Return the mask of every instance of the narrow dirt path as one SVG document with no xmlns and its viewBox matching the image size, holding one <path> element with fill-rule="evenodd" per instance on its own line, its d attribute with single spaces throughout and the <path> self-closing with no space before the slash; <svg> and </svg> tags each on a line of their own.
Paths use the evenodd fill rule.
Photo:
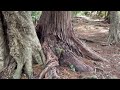
<svg viewBox="0 0 120 90">
<path fill-rule="evenodd" d="M 87 21 L 86 19 L 86 23 L 84 19 L 83 21 L 82 18 L 78 20 L 80 20 L 80 23 L 76 23 L 75 29 L 78 36 L 78 37 L 83 39 L 83 41 L 85 41 L 89 47 L 90 47 L 95 51 L 105 58 L 109 61 L 108 63 L 102 62 L 92 62 L 93 65 L 94 63 L 95 71 L 96 72 L 92 73 L 92 74 L 96 76 L 97 78 L 102 79 L 120 78 L 120 50 L 119 45 L 120 47 L 119 43 L 118 45 L 107 46 L 103 44 L 107 42 L 107 37 L 109 28 L 109 24 L 106 23 L 102 21 Z"/>
</svg>

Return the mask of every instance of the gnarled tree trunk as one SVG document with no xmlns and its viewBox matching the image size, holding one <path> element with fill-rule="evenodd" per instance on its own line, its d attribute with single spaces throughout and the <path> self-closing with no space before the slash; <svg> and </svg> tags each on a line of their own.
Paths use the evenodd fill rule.
<svg viewBox="0 0 120 90">
<path fill-rule="evenodd" d="M 41 44 L 40 44 L 36 34 L 34 25 L 33 24 L 31 16 L 31 12 L 29 11 L 1 11 L 0 14 L 0 60 L 1 58 L 0 62 L 4 63 L 3 69 L 1 70 L 0 74 L 0 78 L 12 78 L 17 79 L 21 78 L 21 75 L 24 68 L 25 70 L 25 71 L 29 78 L 31 78 L 33 77 L 32 62 L 34 59 L 37 63 L 42 64 L 44 63 L 45 57 L 42 51 Z"/>
<path fill-rule="evenodd" d="M 47 72 L 48 66 L 52 69 L 53 68 L 57 66 L 59 65 L 57 64 L 62 64 L 64 63 L 68 65 L 72 65 L 71 64 L 76 68 L 76 70 L 81 72 L 84 71 L 92 71 L 93 69 L 93 68 L 87 65 L 83 62 L 84 60 L 84 58 L 92 58 L 93 60 L 97 60 L 97 61 L 101 60 L 105 60 L 105 59 L 101 57 L 92 50 L 89 48 L 75 36 L 72 25 L 72 16 L 71 11 L 43 11 L 40 19 L 36 28 L 41 43 L 46 56 L 48 56 L 47 61 L 55 62 L 59 61 L 61 63 L 56 63 L 56 66 L 54 63 L 53 67 L 50 67 L 50 64 L 52 63 L 47 64 L 47 65 L 44 71 L 44 74 L 43 74 L 39 77 L 42 78 L 42 76 L 46 74 L 46 72 L 48 76 L 46 78 L 51 75 L 48 74 L 49 72 L 52 72 L 49 69 L 47 73 Z M 54 70 L 55 72 L 55 69 Z M 55 77 L 55 74 L 54 75 Z"/>
</svg>

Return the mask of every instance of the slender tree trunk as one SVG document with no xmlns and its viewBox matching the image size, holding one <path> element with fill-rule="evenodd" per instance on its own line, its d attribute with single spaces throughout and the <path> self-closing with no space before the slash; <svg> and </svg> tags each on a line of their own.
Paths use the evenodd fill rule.
<svg viewBox="0 0 120 90">
<path fill-rule="evenodd" d="M 48 66 L 52 69 L 60 64 L 63 65 L 61 64 L 73 65 L 76 69 L 76 70 L 81 72 L 84 71 L 91 71 L 93 70 L 92 67 L 89 66 L 84 63 L 84 58 L 92 58 L 94 60 L 105 60 L 97 54 L 92 50 L 89 48 L 82 42 L 78 39 L 77 38 L 74 33 L 71 20 L 72 20 L 71 11 L 43 11 L 40 19 L 36 28 L 37 30 L 38 35 L 41 35 L 40 38 L 39 38 L 46 56 L 48 56 L 47 61 L 50 62 L 56 62 L 56 65 L 54 63 L 53 67 L 50 67 L 50 64 L 52 63 L 47 64 L 47 65 L 44 71 L 40 77 L 41 79 L 46 73 L 48 74 L 46 78 L 50 76 L 49 74 L 48 73 L 51 72 L 50 70 L 49 72 Z M 61 63 L 57 63 L 58 61 Z M 53 71 L 55 72 L 55 68 Z M 53 73 L 55 77 L 55 75 L 53 72 L 52 75 Z"/>
<path fill-rule="evenodd" d="M 109 44 L 116 43 L 118 43 L 120 40 L 120 12 L 118 11 L 110 11 L 110 24 L 109 35 L 108 40 Z"/>
<path fill-rule="evenodd" d="M 105 18 L 105 22 L 106 20 L 109 24 L 110 22 L 110 11 L 106 11 Z"/>
<path fill-rule="evenodd" d="M 3 61 L 5 66 L 4 67 L 0 73 L 0 78 L 12 78 L 17 79 L 21 78 L 21 75 L 24 68 L 25 70 L 25 71 L 28 76 L 28 78 L 32 78 L 33 77 L 32 62 L 34 59 L 37 63 L 42 64 L 45 59 L 44 55 L 42 51 L 41 44 L 40 44 L 36 34 L 34 25 L 33 24 L 31 16 L 31 12 L 27 11 L 1 11 L 0 14 L 0 50 L 0 57 L 2 61 Z"/>
</svg>

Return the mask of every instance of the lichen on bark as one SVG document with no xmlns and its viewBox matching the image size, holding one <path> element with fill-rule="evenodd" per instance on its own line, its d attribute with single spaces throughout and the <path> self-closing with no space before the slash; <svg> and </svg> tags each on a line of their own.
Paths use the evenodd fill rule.
<svg viewBox="0 0 120 90">
<path fill-rule="evenodd" d="M 42 50 L 41 45 L 37 37 L 37 36 L 33 22 L 32 23 L 31 12 L 29 11 L 2 11 L 1 14 L 3 15 L 4 21 L 7 23 L 5 23 L 7 27 L 6 30 L 7 34 L 7 38 L 5 37 L 6 38 L 8 42 L 9 54 L 9 55 L 14 62 L 16 63 L 17 67 L 13 75 L 11 76 L 15 79 L 17 79 L 21 78 L 22 71 L 25 66 L 25 71 L 29 78 L 33 78 L 32 61 L 35 60 L 40 64 L 44 64 L 43 61 L 45 61 L 45 57 Z M 2 37 L 4 37 L 4 36 L 5 35 L 1 36 Z M 4 24 L 3 22 L 2 24 Z M 1 46 L 0 48 L 2 48 Z"/>
</svg>

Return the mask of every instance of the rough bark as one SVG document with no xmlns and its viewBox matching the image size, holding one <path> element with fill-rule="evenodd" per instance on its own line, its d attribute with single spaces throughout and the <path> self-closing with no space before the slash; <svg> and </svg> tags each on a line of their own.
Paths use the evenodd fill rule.
<svg viewBox="0 0 120 90">
<path fill-rule="evenodd" d="M 34 59 L 37 63 L 42 64 L 45 62 L 45 57 L 42 51 L 42 49 L 41 44 L 40 44 L 36 34 L 34 25 L 32 21 L 31 14 L 31 12 L 29 11 L 1 11 L 1 15 L 2 15 L 0 18 L 4 21 L 0 22 L 0 26 L 2 23 L 2 27 L 4 24 L 5 28 L 0 29 L 1 34 L 0 37 L 0 43 L 3 43 L 3 40 L 6 39 L 7 43 L 5 45 L 6 47 L 0 46 L 0 48 L 6 49 L 7 47 L 8 49 L 9 51 L 7 52 L 8 54 L 9 59 L 5 59 L 4 56 L 5 50 L 0 51 L 1 55 L 3 55 L 3 61 L 8 60 L 10 61 L 8 65 L 7 64 L 7 68 L 0 72 L 1 75 L 2 73 L 1 78 L 12 78 L 17 79 L 21 78 L 21 75 L 24 68 L 25 70 L 25 71 L 28 76 L 28 78 L 33 78 L 32 62 Z M 6 75 L 10 77 L 5 77 L 6 72 L 7 74 L 9 73 L 10 75 Z M 4 33 L 2 32 L 6 33 L 6 36 L 2 34 Z M 10 68 L 12 67 L 13 69 Z"/>
<path fill-rule="evenodd" d="M 110 44 L 114 44 L 119 42 L 120 40 L 120 12 L 118 11 L 110 11 L 110 26 L 108 40 L 109 45 Z"/>
<path fill-rule="evenodd" d="M 106 59 L 101 57 L 92 50 L 85 45 L 84 43 L 77 39 L 77 38 L 74 33 L 71 20 L 72 20 L 71 12 L 69 11 L 43 11 L 43 12 L 36 28 L 38 35 L 40 35 L 39 39 L 42 44 L 42 45 L 44 49 L 44 43 L 47 43 L 49 48 L 50 48 L 53 53 L 50 55 L 54 55 L 53 54 L 57 56 L 60 63 L 66 62 L 64 63 L 69 64 L 70 64 L 74 65 L 77 70 L 81 72 L 82 71 L 92 71 L 93 69 L 84 63 L 82 59 L 86 57 L 88 58 L 88 57 L 98 61 L 101 60 L 101 61 Z M 45 49 L 44 52 L 46 52 Z M 82 58 L 77 58 L 80 57 Z M 47 56 L 47 53 L 46 54 Z"/>
<path fill-rule="evenodd" d="M 8 55 L 8 53 L 7 49 L 8 51 L 7 47 L 6 43 L 7 45 L 6 38 L 5 40 L 6 35 L 5 31 L 2 29 L 4 28 L 2 22 L 3 22 L 2 18 L 1 18 L 0 19 L 0 69 L 1 71 L 4 66 L 4 61 Z M 2 13 L 0 13 L 0 17 L 3 17 L 2 16 Z"/>
</svg>

